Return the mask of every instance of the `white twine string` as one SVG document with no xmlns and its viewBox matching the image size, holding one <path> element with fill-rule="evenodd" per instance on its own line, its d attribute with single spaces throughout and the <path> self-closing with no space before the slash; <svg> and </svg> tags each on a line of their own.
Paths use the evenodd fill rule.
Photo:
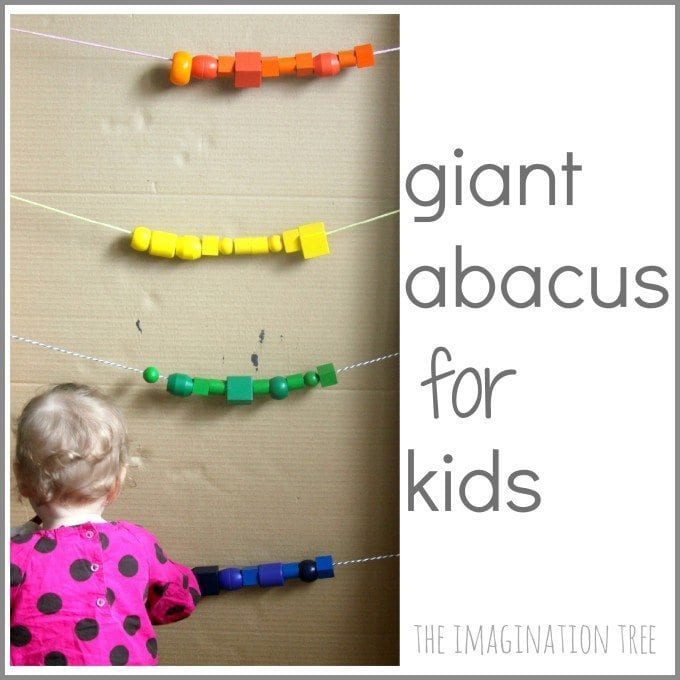
<svg viewBox="0 0 680 680">
<path fill-rule="evenodd" d="M 334 562 L 332 566 L 345 566 L 349 565 L 366 563 L 374 561 L 395 558 L 399 558 L 399 552 L 394 554 L 389 554 L 357 559 L 342 561 Z"/>
</svg>

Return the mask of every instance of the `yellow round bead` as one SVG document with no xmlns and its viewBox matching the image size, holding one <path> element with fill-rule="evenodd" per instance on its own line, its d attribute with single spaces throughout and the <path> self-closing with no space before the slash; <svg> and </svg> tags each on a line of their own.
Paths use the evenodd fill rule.
<svg viewBox="0 0 680 680">
<path fill-rule="evenodd" d="M 175 251 L 175 255 L 179 258 L 187 260 L 195 260 L 200 258 L 202 254 L 201 240 L 197 236 L 191 235 L 186 235 L 180 237 L 177 241 Z"/>
<path fill-rule="evenodd" d="M 283 249 L 283 243 L 281 235 L 276 234 L 269 237 L 268 242 L 269 251 L 273 253 L 280 253 Z"/>
<path fill-rule="evenodd" d="M 189 83 L 191 77 L 192 57 L 188 52 L 178 51 L 173 54 L 172 64 L 170 74 L 170 80 L 174 85 L 183 86 Z"/>
<path fill-rule="evenodd" d="M 132 248 L 140 252 L 146 252 L 149 247 L 151 239 L 151 230 L 145 227 L 138 226 L 133 231 L 130 244 Z"/>
<path fill-rule="evenodd" d="M 234 246 L 233 239 L 228 237 L 223 237 L 225 238 L 220 239 L 219 246 L 219 252 L 223 255 L 229 255 L 233 254 Z"/>
</svg>

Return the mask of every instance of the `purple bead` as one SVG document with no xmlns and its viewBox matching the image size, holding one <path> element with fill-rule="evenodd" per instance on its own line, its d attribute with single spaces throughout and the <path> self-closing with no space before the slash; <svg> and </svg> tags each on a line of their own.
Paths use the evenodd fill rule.
<svg viewBox="0 0 680 680">
<path fill-rule="evenodd" d="M 235 590 L 240 589 L 243 585 L 242 575 L 240 569 L 234 568 L 227 568 L 219 571 L 219 584 L 222 589 L 229 590 Z"/>
<path fill-rule="evenodd" d="M 258 567 L 258 582 L 261 587 L 284 586 L 283 566 L 280 562 L 260 565 Z"/>
</svg>

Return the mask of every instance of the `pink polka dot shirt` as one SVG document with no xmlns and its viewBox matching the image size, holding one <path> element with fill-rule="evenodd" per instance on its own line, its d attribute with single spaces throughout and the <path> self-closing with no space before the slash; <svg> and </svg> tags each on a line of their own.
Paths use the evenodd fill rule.
<svg viewBox="0 0 680 680">
<path fill-rule="evenodd" d="M 153 534 L 138 525 L 120 521 L 82 524 L 19 534 L 10 540 L 10 653 L 12 665 L 156 665 L 158 661 L 157 641 L 152 625 L 171 623 L 187 617 L 193 612 L 200 597 L 197 581 L 189 568 L 168 559 Z"/>
</svg>

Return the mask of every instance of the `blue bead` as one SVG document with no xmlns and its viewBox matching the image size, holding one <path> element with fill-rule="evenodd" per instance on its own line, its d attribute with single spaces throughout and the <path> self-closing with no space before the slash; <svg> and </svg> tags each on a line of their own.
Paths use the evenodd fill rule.
<svg viewBox="0 0 680 680">
<path fill-rule="evenodd" d="M 284 586 L 284 580 L 281 563 L 262 564 L 258 566 L 258 582 L 261 587 Z"/>
<path fill-rule="evenodd" d="M 331 555 L 324 555 L 322 556 L 317 556 L 315 560 L 317 569 L 318 578 L 330 578 L 334 577 L 333 561 Z"/>
<path fill-rule="evenodd" d="M 311 582 L 315 581 L 318 577 L 317 566 L 314 560 L 304 560 L 299 563 L 300 573 L 300 580 L 307 582 Z"/>
<path fill-rule="evenodd" d="M 240 569 L 234 568 L 227 568 L 219 571 L 218 578 L 219 576 L 219 584 L 222 589 L 229 590 L 235 590 L 240 589 L 243 585 L 243 578 Z"/>
<path fill-rule="evenodd" d="M 202 595 L 217 595 L 220 591 L 220 586 L 218 573 L 219 569 L 217 565 L 212 566 L 202 566 L 193 568 L 192 570 L 197 580 Z"/>
<path fill-rule="evenodd" d="M 250 587 L 258 585 L 258 567 L 249 567 L 241 569 L 243 586 Z"/>
<path fill-rule="evenodd" d="M 287 563 L 283 565 L 283 575 L 285 580 L 291 579 L 295 579 L 299 578 L 299 567 L 298 563 Z"/>
</svg>

